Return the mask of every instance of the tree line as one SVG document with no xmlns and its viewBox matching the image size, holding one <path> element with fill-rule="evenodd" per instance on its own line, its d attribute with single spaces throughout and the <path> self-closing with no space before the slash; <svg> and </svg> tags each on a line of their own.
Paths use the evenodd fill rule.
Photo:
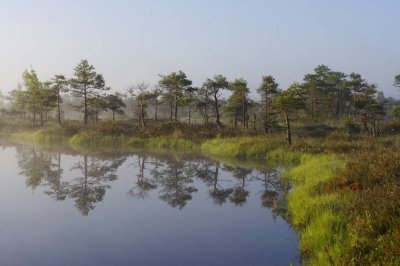
<svg viewBox="0 0 400 266">
<path fill-rule="evenodd" d="M 87 60 L 82 60 L 74 69 L 73 77 L 68 79 L 64 75 L 58 74 L 48 81 L 40 81 L 34 69 L 28 70 L 23 73 L 24 86 L 10 92 L 8 99 L 11 104 L 9 110 L 10 114 L 28 115 L 32 122 L 32 126 L 42 125 L 54 114 L 54 119 L 61 125 L 63 118 L 62 101 L 67 94 L 74 96 L 72 107 L 83 114 L 83 121 L 85 125 L 92 121 L 98 121 L 100 112 L 110 111 L 114 122 L 116 115 L 126 114 L 127 102 L 134 103 L 134 117 L 139 128 L 143 128 L 160 120 L 160 107 L 163 111 L 163 120 L 182 120 L 182 116 L 187 117 L 183 120 L 189 124 L 194 123 L 214 124 L 220 127 L 229 126 L 247 129 L 259 127 L 267 133 L 272 133 L 279 128 L 279 122 L 281 118 L 287 130 L 287 141 L 291 143 L 291 121 L 300 118 L 316 124 L 329 120 L 344 119 L 349 128 L 357 126 L 362 130 L 373 135 L 378 135 L 377 121 L 390 112 L 397 118 L 400 114 L 400 109 L 394 99 L 386 99 L 381 92 L 378 93 L 376 84 L 367 82 L 360 74 L 354 73 L 347 74 L 335 71 L 324 65 L 317 66 L 312 73 L 306 74 L 301 83 L 293 83 L 285 90 L 281 89 L 273 76 L 269 75 L 263 76 L 257 91 L 260 97 L 257 101 L 249 97 L 250 89 L 246 80 L 239 78 L 229 82 L 225 76 L 220 74 L 207 78 L 201 86 L 196 87 L 183 71 L 173 72 L 167 75 L 160 75 L 158 83 L 152 89 L 146 83 L 140 83 L 128 89 L 125 94 L 108 92 L 110 88 L 106 87 L 103 75 L 97 73 L 93 65 L 89 64 Z M 394 86 L 400 87 L 400 74 L 394 77 Z M 226 99 L 221 96 L 230 94 Z M 148 117 L 151 112 L 155 117 Z"/>
</svg>

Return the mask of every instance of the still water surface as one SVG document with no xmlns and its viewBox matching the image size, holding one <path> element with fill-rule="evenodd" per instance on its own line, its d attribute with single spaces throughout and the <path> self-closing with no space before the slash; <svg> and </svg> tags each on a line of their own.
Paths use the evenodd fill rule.
<svg viewBox="0 0 400 266">
<path fill-rule="evenodd" d="M 297 265 L 299 261 L 297 246 L 297 237 L 285 219 L 285 198 L 290 188 L 288 184 L 280 181 L 280 168 L 238 166 L 213 160 L 201 155 L 161 154 L 142 152 L 131 154 L 108 153 L 104 154 L 83 154 L 55 149 L 45 150 L 23 145 L 3 146 L 0 151 L 1 177 L 0 196 L 0 265 L 219 265 Z"/>
</svg>

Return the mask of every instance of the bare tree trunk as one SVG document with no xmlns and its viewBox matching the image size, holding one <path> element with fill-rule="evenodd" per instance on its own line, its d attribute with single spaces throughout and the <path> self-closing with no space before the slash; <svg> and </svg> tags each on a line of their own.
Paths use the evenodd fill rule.
<svg viewBox="0 0 400 266">
<path fill-rule="evenodd" d="M 84 125 L 87 125 L 87 100 L 86 85 L 84 88 Z"/>
<path fill-rule="evenodd" d="M 268 126 L 269 120 L 269 111 L 268 106 L 269 108 L 268 103 L 268 96 L 266 92 L 265 94 L 265 115 L 264 120 L 265 118 L 264 125 L 264 132 L 266 133 L 270 133 L 269 130 L 269 124 Z"/>
<path fill-rule="evenodd" d="M 141 119 L 140 123 L 141 123 L 144 129 L 145 126 L 145 117 L 144 108 L 144 104 L 142 100 L 140 103 L 140 121 Z"/>
<path fill-rule="evenodd" d="M 245 100 L 245 96 L 243 91 L 242 96 L 242 101 L 243 117 L 243 129 L 247 128 L 246 127 L 246 115 Z"/>
<path fill-rule="evenodd" d="M 58 124 L 61 125 L 61 117 L 60 102 L 60 92 L 58 89 L 57 100 L 57 112 L 58 110 L 57 116 L 58 120 Z"/>
<path fill-rule="evenodd" d="M 158 102 L 156 98 L 155 103 L 155 121 L 157 124 L 158 120 Z"/>
<path fill-rule="evenodd" d="M 170 105 L 170 120 L 174 119 L 173 118 L 173 103 L 171 98 Z"/>
<path fill-rule="evenodd" d="M 41 125 L 42 127 L 44 123 L 43 120 L 43 108 L 40 113 L 40 119 Z"/>
<path fill-rule="evenodd" d="M 175 112 L 174 116 L 175 120 L 179 120 L 177 119 L 178 111 L 178 95 L 179 94 L 175 93 Z"/>
<path fill-rule="evenodd" d="M 191 105 L 189 102 L 188 109 L 189 107 L 188 112 L 188 122 L 190 126 L 191 123 Z"/>
<path fill-rule="evenodd" d="M 291 133 L 290 121 L 287 113 L 285 112 L 284 112 L 286 127 L 287 136 L 286 139 L 288 146 L 291 146 L 292 142 Z"/>
<path fill-rule="evenodd" d="M 32 127 L 35 127 L 36 119 L 36 112 L 35 107 L 33 111 L 33 116 Z"/>
<path fill-rule="evenodd" d="M 373 121 L 373 136 L 376 137 L 377 135 L 376 123 L 376 119 L 374 116 Z"/>
<path fill-rule="evenodd" d="M 220 116 L 218 102 L 217 94 L 218 96 L 218 91 L 217 91 L 215 92 L 214 93 L 214 104 L 216 112 L 216 122 L 218 127 L 221 127 L 222 125 L 220 121 Z"/>
</svg>

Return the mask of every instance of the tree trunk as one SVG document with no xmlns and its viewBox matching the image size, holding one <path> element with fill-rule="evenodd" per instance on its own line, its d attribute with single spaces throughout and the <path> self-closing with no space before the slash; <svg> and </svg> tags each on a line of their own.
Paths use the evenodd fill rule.
<svg viewBox="0 0 400 266">
<path fill-rule="evenodd" d="M 86 85 L 84 88 L 84 125 L 87 125 L 87 100 Z"/>
<path fill-rule="evenodd" d="M 292 142 L 291 133 L 290 121 L 287 113 L 285 112 L 284 112 L 286 127 L 287 136 L 286 139 L 288 146 L 291 146 Z"/>
<path fill-rule="evenodd" d="M 189 107 L 188 112 L 188 122 L 190 126 L 191 123 L 191 105 L 189 102 L 188 109 Z"/>
<path fill-rule="evenodd" d="M 115 112 L 116 111 L 112 110 L 112 118 L 113 124 L 115 121 Z"/>
<path fill-rule="evenodd" d="M 220 116 L 218 103 L 218 99 L 217 97 L 218 91 L 214 92 L 214 104 L 216 112 L 216 122 L 218 127 L 221 127 L 222 126 L 220 120 Z"/>
<path fill-rule="evenodd" d="M 57 120 L 58 118 L 58 124 L 61 125 L 61 117 L 60 102 L 60 91 L 58 91 L 57 98 L 57 107 L 58 115 Z"/>
<path fill-rule="evenodd" d="M 143 127 L 144 129 L 145 125 L 145 121 L 144 104 L 142 100 L 140 103 L 140 123 Z"/>
<path fill-rule="evenodd" d="M 373 136 L 376 137 L 377 135 L 376 123 L 376 119 L 374 116 L 373 121 Z"/>
<path fill-rule="evenodd" d="M 269 130 L 269 124 L 268 126 L 269 121 L 269 117 L 268 102 L 268 96 L 266 92 L 265 94 L 265 115 L 264 120 L 265 118 L 264 125 L 264 129 L 265 133 L 270 133 Z"/>
<path fill-rule="evenodd" d="M 177 119 L 178 111 L 178 95 L 179 94 L 175 93 L 175 112 L 174 116 L 175 120 L 179 120 Z"/>
<path fill-rule="evenodd" d="M 33 112 L 33 116 L 32 127 L 34 128 L 35 127 L 36 119 L 36 111 L 34 108 Z"/>
<path fill-rule="evenodd" d="M 173 118 L 173 102 L 171 98 L 170 105 L 170 120 L 174 119 Z"/>
<path fill-rule="evenodd" d="M 337 92 L 337 96 L 336 111 L 336 117 L 338 118 L 340 115 L 341 99 L 341 93 L 338 85 Z"/>
<path fill-rule="evenodd" d="M 158 120 L 158 102 L 156 98 L 155 103 L 155 121 L 157 124 Z"/>
<path fill-rule="evenodd" d="M 243 91 L 242 96 L 242 101 L 243 117 L 243 129 L 247 128 L 246 127 L 246 113 L 245 100 L 245 96 Z"/>
<path fill-rule="evenodd" d="M 40 113 L 40 119 L 41 125 L 42 127 L 44 123 L 43 120 L 43 108 Z"/>
</svg>

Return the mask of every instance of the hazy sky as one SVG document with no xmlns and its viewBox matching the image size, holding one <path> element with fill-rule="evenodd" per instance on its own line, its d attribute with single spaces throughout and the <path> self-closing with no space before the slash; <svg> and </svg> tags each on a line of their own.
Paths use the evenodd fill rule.
<svg viewBox="0 0 400 266">
<path fill-rule="evenodd" d="M 245 78 L 252 89 L 257 87 L 263 74 L 272 74 L 283 89 L 293 81 L 301 81 L 305 73 L 309 73 L 319 64 L 325 64 L 335 70 L 346 72 L 357 72 L 389 95 L 399 95 L 392 86 L 394 75 L 400 73 L 400 33 L 399 0 L 334 0 L 291 0 L 144 0 L 140 1 L 104 0 L 11 0 L 0 0 L 0 89 L 7 91 L 13 89 L 22 81 L 21 73 L 31 66 L 37 71 L 40 79 L 45 80 L 59 73 L 71 77 L 74 68 L 82 58 L 88 59 L 105 78 L 107 85 L 118 91 L 125 91 L 129 86 L 139 82 L 156 83 L 160 74 L 167 74 L 173 71 L 182 70 L 194 81 L 194 85 L 200 85 L 206 78 L 221 73 L 230 79 Z"/>
</svg>

